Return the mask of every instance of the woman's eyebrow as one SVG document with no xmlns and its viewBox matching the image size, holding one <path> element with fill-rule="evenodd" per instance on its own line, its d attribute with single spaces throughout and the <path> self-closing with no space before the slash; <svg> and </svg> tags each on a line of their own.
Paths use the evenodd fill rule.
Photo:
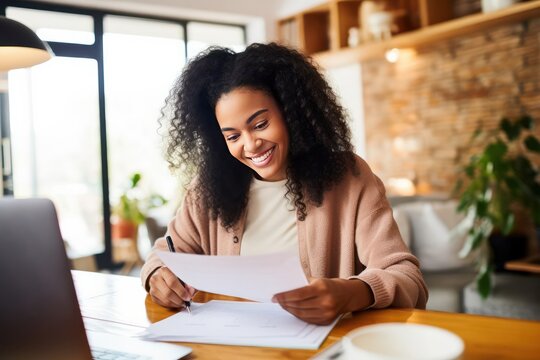
<svg viewBox="0 0 540 360">
<path fill-rule="evenodd" d="M 263 113 L 268 111 L 268 109 L 261 109 L 250 115 L 246 121 L 246 125 L 247 123 L 248 125 L 258 116 Z M 221 128 L 221 130 L 222 132 L 235 130 L 234 128 L 226 127 L 225 128 Z"/>
</svg>

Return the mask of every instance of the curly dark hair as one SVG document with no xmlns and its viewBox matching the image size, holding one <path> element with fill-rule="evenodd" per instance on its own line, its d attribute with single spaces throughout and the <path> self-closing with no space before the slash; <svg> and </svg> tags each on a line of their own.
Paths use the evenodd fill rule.
<svg viewBox="0 0 540 360">
<path fill-rule="evenodd" d="M 235 225 L 244 211 L 248 201 L 248 192 L 254 172 L 230 154 L 215 115 L 215 106 L 221 96 L 241 87 L 265 91 L 275 99 L 282 113 L 290 138 L 287 168 L 287 195 L 295 205 L 298 219 L 303 221 L 307 214 L 307 202 L 320 206 L 325 191 L 339 182 L 348 170 L 356 174 L 355 162 L 351 137 L 344 110 L 337 102 L 336 96 L 310 59 L 296 51 L 274 43 L 268 44 L 254 43 L 238 54 L 224 47 L 211 47 L 191 60 L 176 83 L 167 99 L 167 106 L 171 111 L 169 116 L 164 115 L 163 119 L 167 120 L 168 140 L 166 151 L 167 160 L 172 169 L 185 169 L 190 177 L 198 176 L 194 189 L 198 197 L 210 211 L 212 218 L 220 218 L 221 224 L 228 229 Z"/>
</svg>

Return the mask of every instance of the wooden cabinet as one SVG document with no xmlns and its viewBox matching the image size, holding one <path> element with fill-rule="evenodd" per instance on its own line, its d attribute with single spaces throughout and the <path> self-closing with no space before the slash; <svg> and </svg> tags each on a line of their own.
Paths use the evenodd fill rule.
<svg viewBox="0 0 540 360">
<path fill-rule="evenodd" d="M 385 51 L 394 48 L 416 47 L 483 29 L 492 26 L 514 21 L 520 21 L 530 18 L 540 16 L 540 0 L 523 2 L 501 10 L 489 13 L 480 13 L 454 18 L 455 0 L 385 0 L 385 10 L 392 12 L 400 27 L 393 33 L 391 38 L 381 41 L 368 40 L 362 39 L 359 46 L 349 47 L 348 43 L 349 29 L 365 27 L 359 15 L 363 0 L 330 0 L 328 2 L 278 21 L 278 42 L 298 48 L 306 54 L 311 55 L 324 67 L 338 66 L 384 56 Z"/>
<path fill-rule="evenodd" d="M 308 54 L 312 54 L 327 51 L 334 48 L 331 45 L 331 32 L 333 27 L 330 23 L 330 4 L 326 4 L 311 9 L 298 14 L 278 21 L 278 36 L 279 42 L 299 49 Z"/>
</svg>

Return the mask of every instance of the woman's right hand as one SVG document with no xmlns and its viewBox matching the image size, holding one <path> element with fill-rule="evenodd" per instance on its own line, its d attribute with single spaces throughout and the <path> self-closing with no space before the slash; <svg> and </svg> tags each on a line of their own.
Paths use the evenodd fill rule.
<svg viewBox="0 0 540 360">
<path fill-rule="evenodd" d="M 149 280 L 149 294 L 154 302 L 164 307 L 177 309 L 186 307 L 184 301 L 190 301 L 195 294 L 197 290 L 187 284 L 184 286 L 172 271 L 166 267 L 161 267 L 152 274 Z"/>
</svg>

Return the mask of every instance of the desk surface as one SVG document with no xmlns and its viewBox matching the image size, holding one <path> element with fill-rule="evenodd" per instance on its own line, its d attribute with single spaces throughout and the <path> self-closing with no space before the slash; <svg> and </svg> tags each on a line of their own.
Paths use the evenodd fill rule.
<svg viewBox="0 0 540 360">
<path fill-rule="evenodd" d="M 339 340 L 346 333 L 359 326 L 387 322 L 406 322 L 432 325 L 447 329 L 459 335 L 465 341 L 465 351 L 463 359 L 540 359 L 540 322 L 527 321 L 471 315 L 418 310 L 386 309 L 360 312 L 339 322 L 318 351 L 201 344 L 181 343 L 193 349 L 192 357 L 198 359 L 306 359 Z M 138 278 L 77 271 L 73 271 L 73 276 L 85 325 L 89 329 L 99 330 L 121 335 L 131 335 L 141 331 L 150 324 L 168 317 L 175 313 L 153 303 L 141 286 Z M 194 301 L 203 302 L 213 299 L 232 299 L 227 297 L 203 293 L 198 293 Z"/>
</svg>

